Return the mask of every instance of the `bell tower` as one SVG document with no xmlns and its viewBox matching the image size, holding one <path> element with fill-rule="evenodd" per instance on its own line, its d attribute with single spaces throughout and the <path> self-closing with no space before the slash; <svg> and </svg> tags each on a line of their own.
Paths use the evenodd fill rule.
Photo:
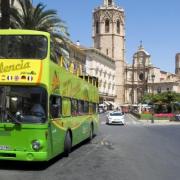
<svg viewBox="0 0 180 180">
<path fill-rule="evenodd" d="M 175 72 L 179 77 L 180 75 L 180 53 L 177 53 L 176 56 L 175 68 Z"/>
<path fill-rule="evenodd" d="M 114 5 L 114 1 L 112 0 L 104 0 L 104 6 L 108 6 L 106 7 Z"/>
<path fill-rule="evenodd" d="M 125 44 L 125 22 L 124 10 L 118 6 L 116 5 L 114 0 L 103 0 L 103 4 L 100 6 L 94 9 L 93 16 L 93 34 L 92 36 L 94 44 L 94 48 L 98 49 L 103 53 L 111 58 L 115 61 L 116 69 L 115 68 L 116 95 L 117 95 L 116 99 L 116 103 L 120 105 L 124 104 L 124 72 L 125 56 L 124 58 Z"/>
</svg>

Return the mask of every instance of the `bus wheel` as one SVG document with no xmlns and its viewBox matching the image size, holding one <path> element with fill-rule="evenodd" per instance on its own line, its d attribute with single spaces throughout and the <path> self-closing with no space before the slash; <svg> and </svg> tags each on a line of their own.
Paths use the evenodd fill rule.
<svg viewBox="0 0 180 180">
<path fill-rule="evenodd" d="M 72 142 L 69 130 L 66 134 L 65 140 L 64 143 L 64 156 L 67 157 L 68 157 L 70 152 L 71 152 Z"/>
</svg>

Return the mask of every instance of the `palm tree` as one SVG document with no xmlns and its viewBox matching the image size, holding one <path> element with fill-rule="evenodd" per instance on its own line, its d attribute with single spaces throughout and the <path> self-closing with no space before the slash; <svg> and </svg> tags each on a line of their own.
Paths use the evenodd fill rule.
<svg viewBox="0 0 180 180">
<path fill-rule="evenodd" d="M 5 29 L 9 29 L 10 27 L 10 6 L 13 5 L 14 1 L 15 0 L 0 0 L 0 15 L 1 13 L 0 20 L 0 28 Z M 7 41 L 6 37 L 3 37 L 1 40 L 0 47 L 1 45 L 1 55 L 2 55 L 6 56 L 7 52 Z M 2 42 L 3 46 L 1 44 Z"/>
<path fill-rule="evenodd" d="M 65 22 L 60 19 L 57 15 L 57 12 L 54 10 L 45 10 L 46 6 L 44 4 L 40 3 L 35 6 L 32 5 L 31 0 L 17 0 L 20 6 L 20 9 L 15 8 L 17 7 L 12 7 L 11 10 L 11 28 L 18 29 L 27 29 L 43 31 L 48 32 L 51 34 L 51 48 L 52 46 L 51 54 L 51 58 L 55 61 L 57 61 L 60 55 L 63 55 L 64 49 L 67 49 L 66 42 L 68 38 L 69 34 L 68 33 L 66 25 L 65 27 Z"/>
<path fill-rule="evenodd" d="M 8 29 L 10 25 L 10 12 L 9 14 L 10 8 L 10 1 L 8 0 L 0 0 L 1 12 L 1 28 L 4 29 Z"/>
<path fill-rule="evenodd" d="M 10 26 L 10 6 L 13 5 L 15 0 L 0 0 L 0 10 L 1 14 L 0 23 L 0 28 L 4 29 L 8 29 Z"/>
</svg>

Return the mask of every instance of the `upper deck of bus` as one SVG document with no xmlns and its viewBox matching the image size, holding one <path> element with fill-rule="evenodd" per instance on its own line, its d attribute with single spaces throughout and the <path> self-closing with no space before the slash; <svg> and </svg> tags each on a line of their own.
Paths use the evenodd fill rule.
<svg viewBox="0 0 180 180">
<path fill-rule="evenodd" d="M 41 58 L 37 57 L 33 58 L 18 57 L 12 57 L 14 58 L 8 57 L 8 58 L 0 56 L 0 85 L 30 85 L 28 86 L 36 85 L 40 85 L 44 86 L 48 90 L 50 94 L 60 94 L 64 96 L 71 97 L 75 97 L 79 98 L 83 96 L 82 91 L 84 92 L 84 96 L 90 96 L 93 94 L 97 94 L 97 88 L 93 82 L 89 83 L 76 76 L 69 72 L 59 65 L 50 60 L 50 34 L 46 32 L 30 30 L 23 30 L 12 29 L 8 30 L 0 30 L 0 38 L 5 35 L 10 36 L 23 36 L 43 36 L 47 39 L 46 44 L 47 48 L 46 51 L 46 55 Z M 91 98 L 90 97 L 91 101 L 98 102 L 98 97 Z M 73 94 L 76 90 L 77 92 L 77 96 Z M 32 38 L 30 37 L 30 42 L 33 42 Z M 12 46 L 16 46 L 15 42 Z M 25 54 L 26 56 L 26 51 Z"/>
</svg>

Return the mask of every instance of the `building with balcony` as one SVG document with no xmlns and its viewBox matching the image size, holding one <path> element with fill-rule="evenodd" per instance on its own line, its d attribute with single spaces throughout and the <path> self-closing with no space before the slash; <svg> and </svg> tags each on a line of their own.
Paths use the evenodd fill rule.
<svg viewBox="0 0 180 180">
<path fill-rule="evenodd" d="M 107 106 L 107 107 L 111 106 L 113 107 L 118 106 L 115 104 L 116 94 L 115 75 L 115 63 L 113 59 L 112 59 L 108 56 L 102 53 L 97 49 L 93 48 L 88 48 L 90 49 L 84 49 L 84 50 L 86 54 L 86 73 L 92 76 L 94 76 L 98 78 L 99 86 L 100 104 L 103 104 Z"/>
</svg>

